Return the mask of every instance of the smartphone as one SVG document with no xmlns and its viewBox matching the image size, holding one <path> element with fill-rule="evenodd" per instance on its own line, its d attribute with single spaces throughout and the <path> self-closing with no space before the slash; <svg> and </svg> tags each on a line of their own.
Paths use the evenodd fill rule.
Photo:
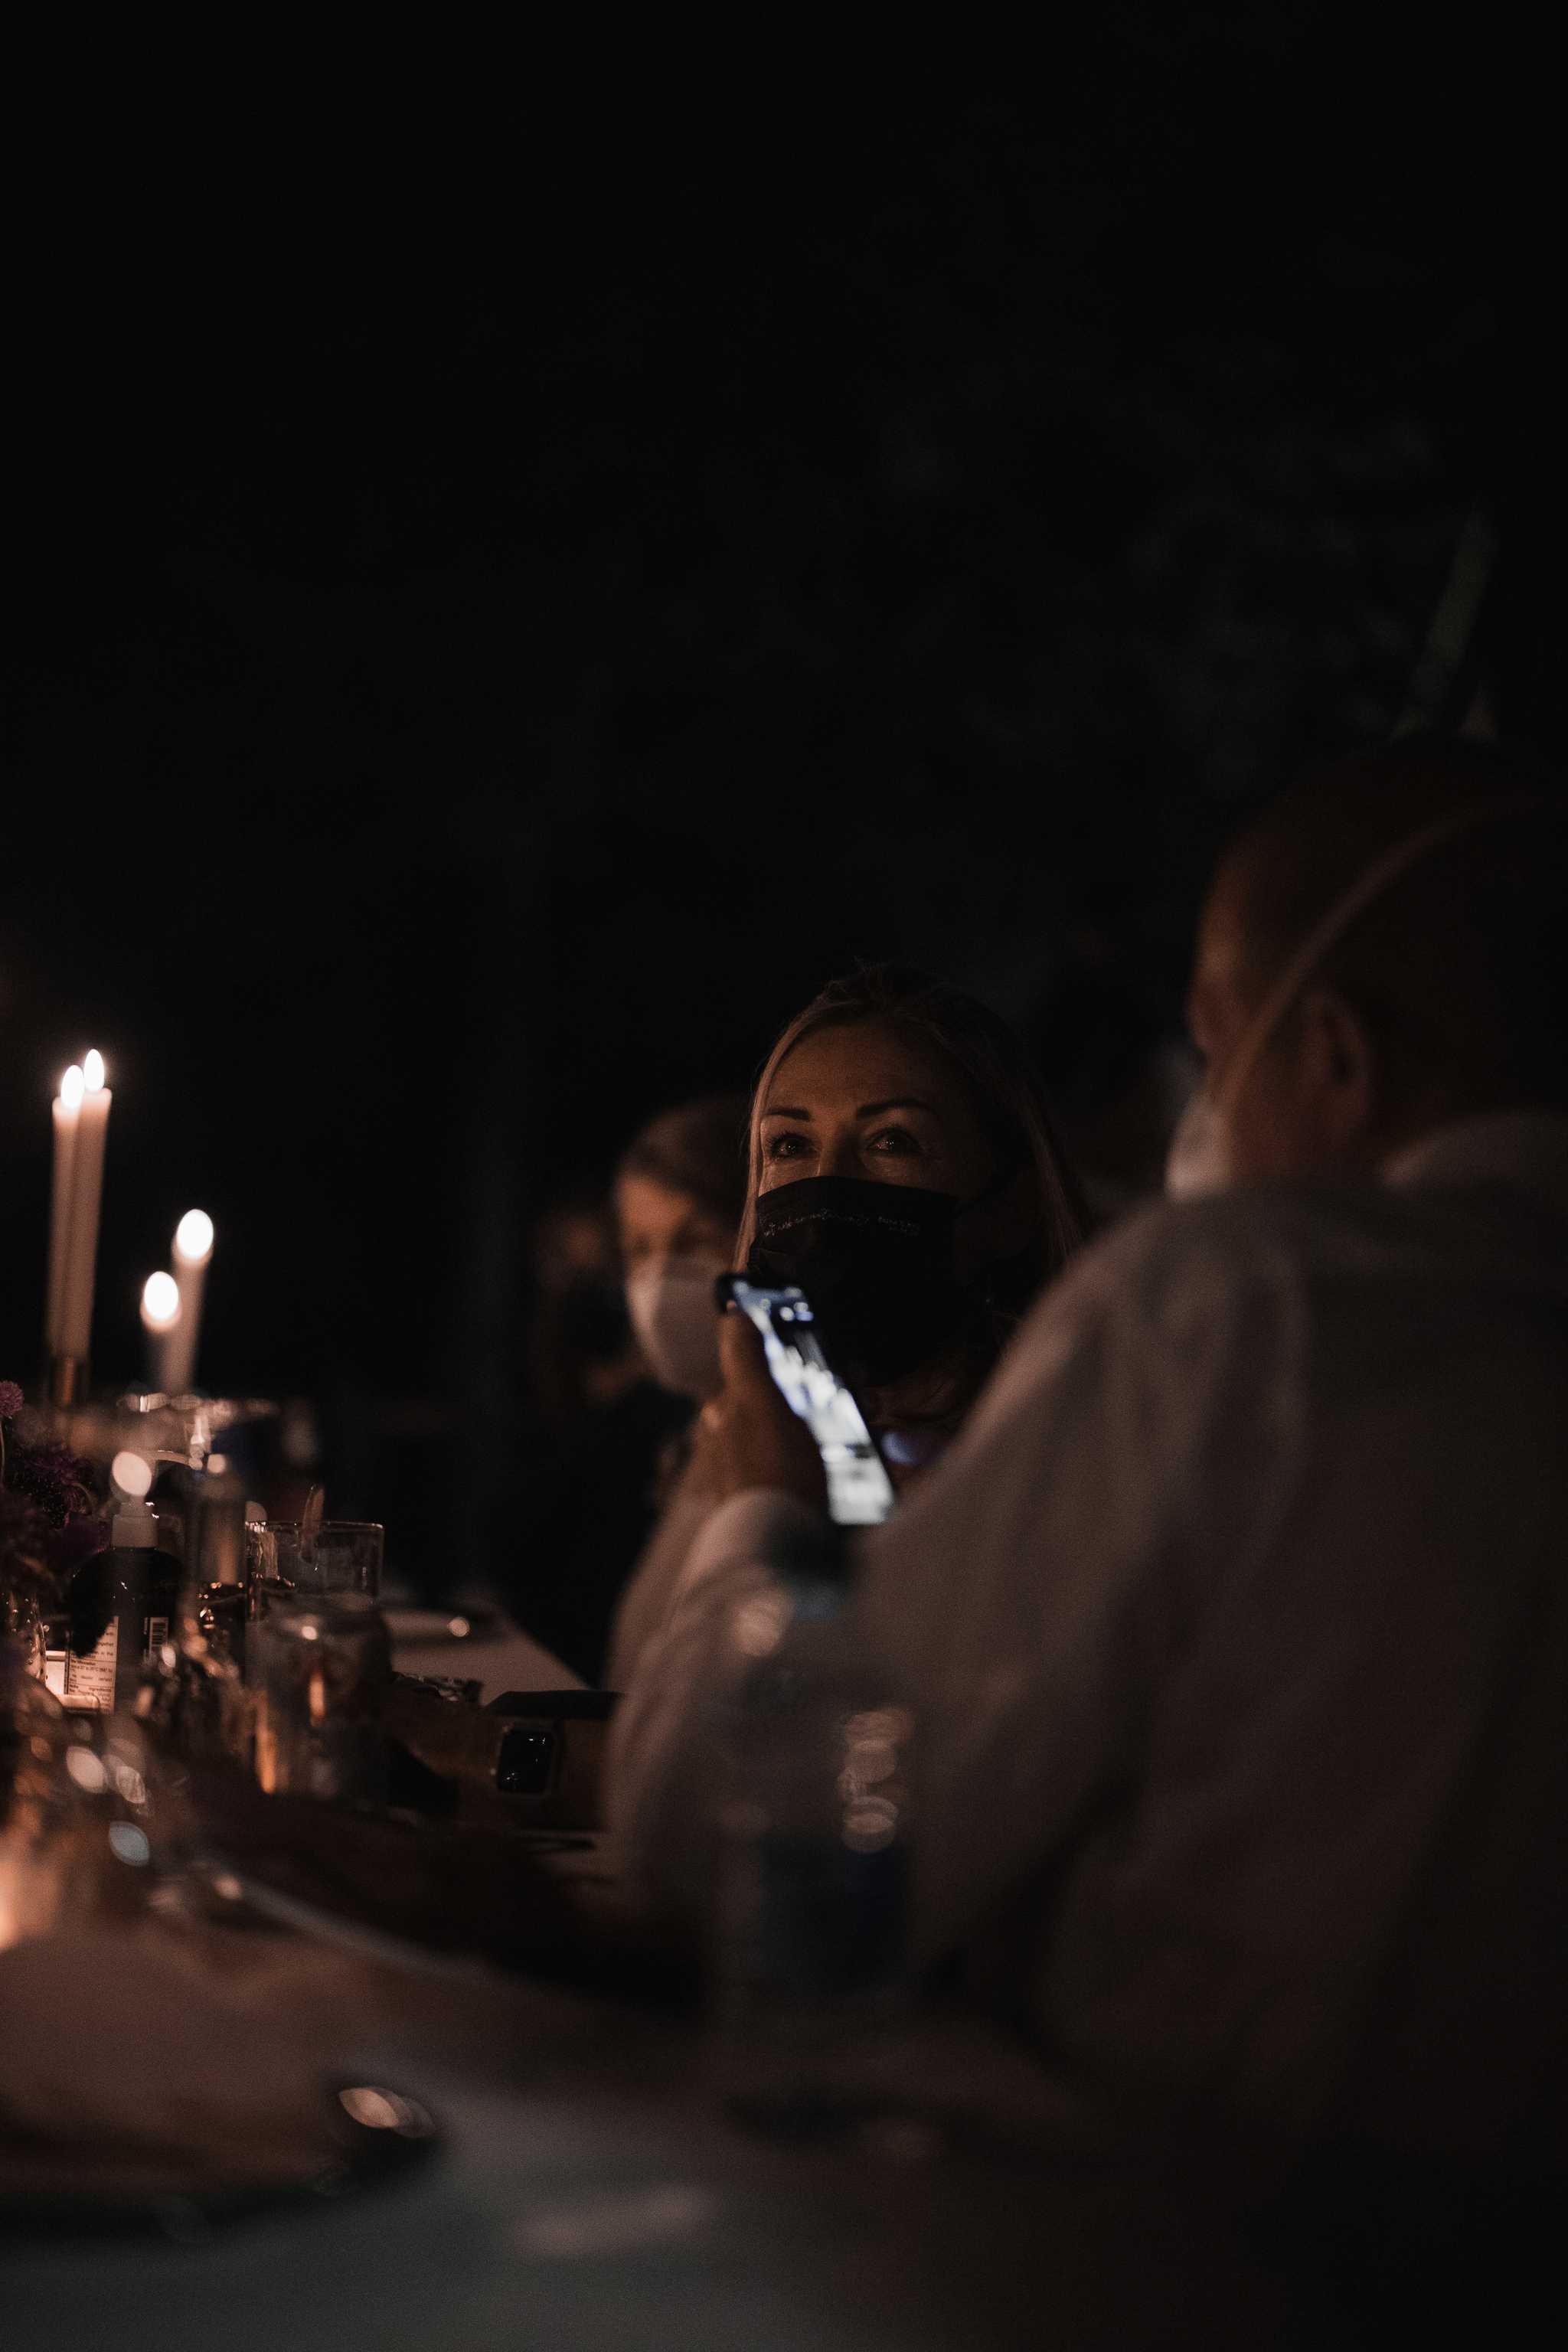
<svg viewBox="0 0 1568 2352">
<path fill-rule="evenodd" d="M 798 1286 L 770 1287 L 755 1285 L 739 1275 L 721 1276 L 718 1286 L 721 1300 L 732 1299 L 761 1333 L 773 1379 L 790 1407 L 809 1427 L 826 1467 L 830 1518 L 848 1527 L 879 1524 L 890 1514 L 895 1497 L 889 1476 L 854 1396 L 826 1361 L 807 1297 Z"/>
</svg>

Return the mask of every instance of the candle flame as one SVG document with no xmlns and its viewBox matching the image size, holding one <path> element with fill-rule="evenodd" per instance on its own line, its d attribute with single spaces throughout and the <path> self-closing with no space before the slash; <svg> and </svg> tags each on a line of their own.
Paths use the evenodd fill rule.
<svg viewBox="0 0 1568 2352">
<path fill-rule="evenodd" d="M 60 1088 L 60 1101 L 68 1109 L 79 1107 L 84 1088 L 84 1073 L 79 1066 L 72 1065 L 63 1074 Z"/>
<path fill-rule="evenodd" d="M 149 1493 L 153 1479 L 152 1467 L 142 1455 L 131 1451 L 121 1451 L 114 1455 L 110 1467 L 110 1475 L 113 1484 L 126 1498 L 142 1499 Z"/>
<path fill-rule="evenodd" d="M 214 1240 L 214 1229 L 212 1218 L 204 1211 L 194 1209 L 181 1217 L 174 1237 L 174 1248 L 177 1256 L 188 1263 L 204 1261 L 211 1255 Z"/>
<path fill-rule="evenodd" d="M 180 1297 L 177 1284 L 167 1272 L 158 1272 L 149 1276 L 143 1287 L 142 1311 L 143 1323 L 151 1329 L 164 1331 L 172 1328 L 178 1318 L 180 1310 Z"/>
<path fill-rule="evenodd" d="M 95 1049 L 90 1049 L 85 1056 L 82 1068 L 85 1091 L 97 1093 L 102 1089 L 105 1082 L 105 1066 L 101 1055 Z"/>
</svg>

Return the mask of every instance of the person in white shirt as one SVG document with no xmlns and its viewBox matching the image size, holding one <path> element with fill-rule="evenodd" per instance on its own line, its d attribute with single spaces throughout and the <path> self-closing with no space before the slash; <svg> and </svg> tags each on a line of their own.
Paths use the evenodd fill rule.
<svg viewBox="0 0 1568 2352">
<path fill-rule="evenodd" d="M 1495 751 L 1415 740 L 1310 777 L 1251 829 L 1222 864 L 1200 926 L 1189 1016 L 1209 1075 L 1172 1159 L 1177 1202 L 1140 1213 L 1078 1258 L 1026 1323 L 951 1451 L 887 1526 L 858 1540 L 856 1607 L 916 1707 L 922 1764 L 915 1838 L 915 1937 L 924 1963 L 959 1965 L 1065 2081 L 1113 2116 L 1279 2149 L 1354 2145 L 1464 2161 L 1558 2162 L 1568 2141 L 1568 832 L 1554 782 Z M 696 1909 L 711 1870 L 714 1719 L 732 1615 L 778 1556 L 828 1540 L 816 1455 L 773 1391 L 748 1330 L 730 1317 L 721 1334 L 727 1378 L 699 1439 L 722 1504 L 702 1531 L 659 1636 L 647 1646 L 614 1729 L 607 1800 L 634 1876 L 665 1906 Z"/>
</svg>

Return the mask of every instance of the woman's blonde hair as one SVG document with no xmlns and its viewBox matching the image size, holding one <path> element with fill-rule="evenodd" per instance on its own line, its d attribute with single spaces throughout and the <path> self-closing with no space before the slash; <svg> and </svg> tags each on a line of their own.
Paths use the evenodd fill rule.
<svg viewBox="0 0 1568 2352">
<path fill-rule="evenodd" d="M 748 1121 L 748 1194 L 737 1241 L 737 1268 L 743 1269 L 754 1238 L 762 1166 L 760 1113 L 779 1066 L 802 1040 L 826 1027 L 872 1024 L 895 1030 L 943 1055 L 968 1080 L 980 1120 L 996 1151 L 1002 1177 L 1023 1166 L 1032 1171 L 1037 1237 L 999 1276 L 993 1301 L 1004 1320 L 1016 1320 L 1085 1237 L 1088 1223 L 1081 1198 L 1055 1137 L 1044 1091 L 1021 1039 L 1007 1022 L 965 991 L 910 965 L 881 963 L 865 966 L 829 982 L 784 1028 L 763 1063 L 752 1093 Z"/>
</svg>

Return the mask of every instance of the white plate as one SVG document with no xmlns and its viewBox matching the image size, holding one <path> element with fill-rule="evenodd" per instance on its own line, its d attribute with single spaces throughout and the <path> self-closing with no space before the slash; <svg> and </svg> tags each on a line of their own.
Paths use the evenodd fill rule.
<svg viewBox="0 0 1568 2352">
<path fill-rule="evenodd" d="M 447 1641 L 457 1643 L 468 1639 L 481 1639 L 497 1630 L 493 1613 L 488 1611 L 478 1612 L 471 1617 L 459 1609 L 441 1610 L 391 1606 L 382 1610 L 393 1643 L 431 1643 Z"/>
</svg>

